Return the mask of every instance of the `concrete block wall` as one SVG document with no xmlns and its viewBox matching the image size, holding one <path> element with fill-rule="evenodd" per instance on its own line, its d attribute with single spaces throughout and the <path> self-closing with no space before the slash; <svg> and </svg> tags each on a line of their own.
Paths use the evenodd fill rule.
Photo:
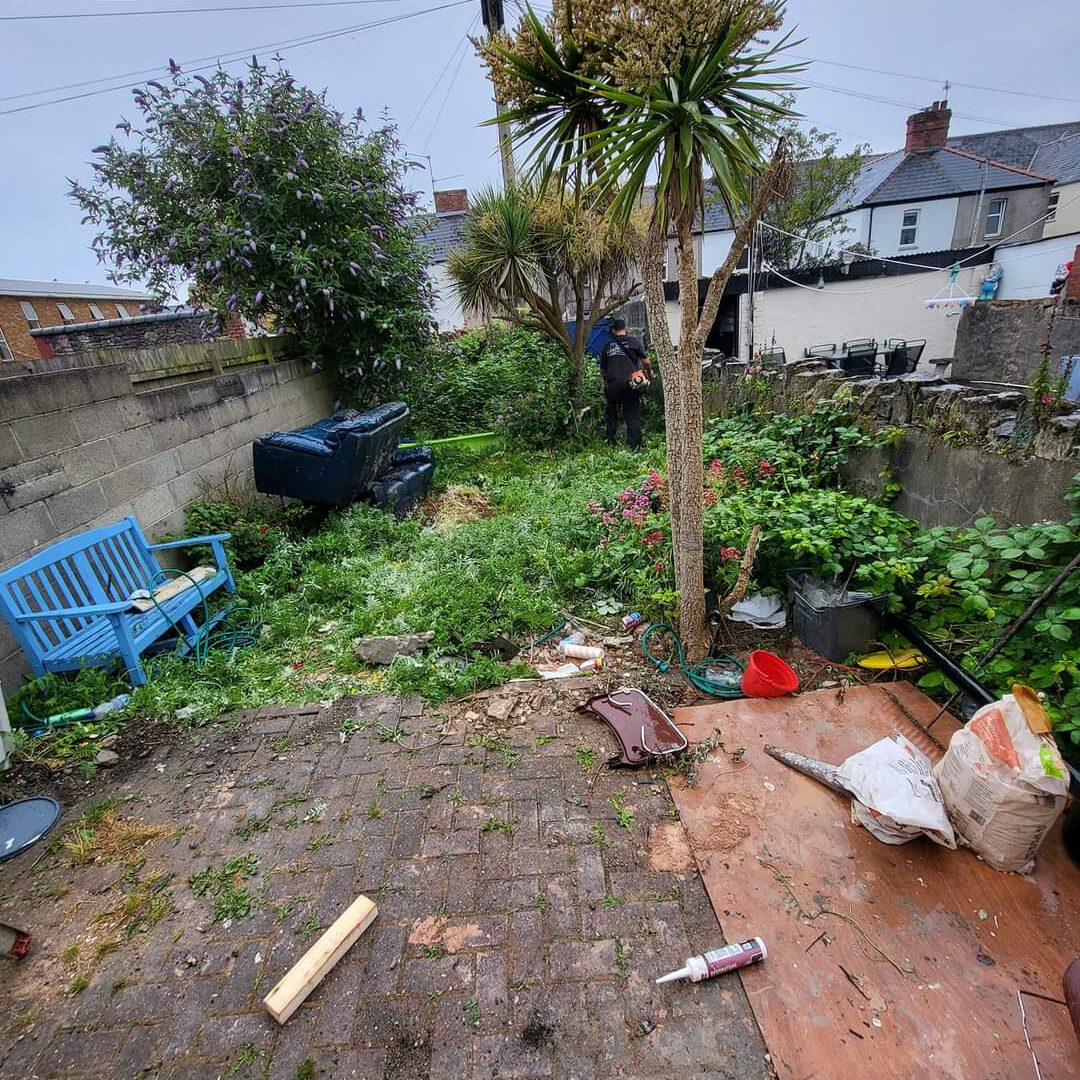
<svg viewBox="0 0 1080 1080">
<path fill-rule="evenodd" d="M 228 373 L 139 392 L 125 363 L 18 374 L 0 380 L 0 570 L 16 564 L 54 540 L 134 514 L 151 538 L 182 527 L 187 505 L 227 478 L 232 486 L 252 483 L 251 442 L 262 433 L 299 427 L 329 413 L 332 405 L 329 377 L 299 360 L 236 368 Z M 0 625 L 0 680 L 9 694 L 18 684 L 26 662 L 4 625 Z"/>
</svg>

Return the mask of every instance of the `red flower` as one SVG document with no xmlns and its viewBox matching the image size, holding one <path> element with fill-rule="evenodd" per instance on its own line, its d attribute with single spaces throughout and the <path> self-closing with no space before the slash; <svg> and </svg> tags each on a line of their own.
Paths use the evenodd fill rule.
<svg viewBox="0 0 1080 1080">
<path fill-rule="evenodd" d="M 659 543 L 664 539 L 663 531 L 655 530 L 642 537 L 642 544 L 646 546 L 654 546 Z"/>
<path fill-rule="evenodd" d="M 710 464 L 708 469 L 710 476 L 723 481 L 725 474 L 725 467 L 720 461 L 714 459 Z"/>
<path fill-rule="evenodd" d="M 713 506 L 717 501 L 717 493 L 711 489 L 704 492 L 703 501 L 705 506 Z"/>
<path fill-rule="evenodd" d="M 762 459 L 758 464 L 758 472 L 761 477 L 768 477 L 774 475 L 776 471 L 775 466 L 766 459 Z"/>
<path fill-rule="evenodd" d="M 654 563 L 654 571 L 658 573 L 662 573 L 665 568 L 665 564 L 659 560 Z"/>
<path fill-rule="evenodd" d="M 724 547 L 720 549 L 720 557 L 726 561 L 741 559 L 741 554 L 738 548 L 732 547 Z"/>
</svg>

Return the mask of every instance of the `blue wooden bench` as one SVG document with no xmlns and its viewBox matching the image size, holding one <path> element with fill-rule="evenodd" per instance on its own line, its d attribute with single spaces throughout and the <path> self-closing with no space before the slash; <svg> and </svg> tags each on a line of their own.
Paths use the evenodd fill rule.
<svg viewBox="0 0 1080 1080">
<path fill-rule="evenodd" d="M 135 517 L 127 517 L 122 521 L 57 542 L 17 566 L 0 573 L 0 611 L 28 657 L 35 676 L 90 667 L 121 666 L 134 686 L 147 682 L 140 657 L 175 628 L 182 638 L 181 647 L 191 649 L 210 626 L 197 624 L 192 613 L 207 597 L 223 585 L 230 594 L 236 590 L 222 543 L 231 536 L 227 533 L 149 545 Z M 202 544 L 211 545 L 216 565 L 216 573 L 143 613 L 136 610 L 129 597 L 135 592 L 165 585 L 167 579 L 153 552 Z M 226 614 L 220 611 L 210 619 L 211 625 Z"/>
</svg>

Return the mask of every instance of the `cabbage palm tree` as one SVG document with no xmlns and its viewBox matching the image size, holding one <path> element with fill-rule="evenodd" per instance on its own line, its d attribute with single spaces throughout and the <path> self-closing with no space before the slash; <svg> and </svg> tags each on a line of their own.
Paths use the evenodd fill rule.
<svg viewBox="0 0 1080 1080">
<path fill-rule="evenodd" d="M 503 317 L 538 330 L 562 348 L 571 362 L 570 398 L 575 401 L 579 391 L 588 337 L 597 322 L 624 302 L 637 285 L 633 275 L 633 248 L 627 232 L 580 200 L 562 198 L 558 191 L 541 194 L 524 183 L 507 189 L 483 189 L 474 202 L 459 249 L 450 255 L 449 269 L 462 310 Z M 569 334 L 567 316 L 575 321 L 575 334 Z"/>
<path fill-rule="evenodd" d="M 715 319 L 725 287 L 767 203 L 788 190 L 791 169 L 782 143 L 766 161 L 765 150 L 778 120 L 791 115 L 781 95 L 793 88 L 782 77 L 800 68 L 778 62 L 789 40 L 760 45 L 761 34 L 778 29 L 784 15 L 783 4 L 766 0 L 560 0 L 545 28 L 530 10 L 518 26 L 515 40 L 494 43 L 482 52 L 494 76 L 509 85 L 507 117 L 521 137 L 544 149 L 549 161 L 535 165 L 541 175 L 566 174 L 576 164 L 584 163 L 595 190 L 609 200 L 612 219 L 629 225 L 633 211 L 652 200 L 647 224 L 638 235 L 638 256 L 650 326 L 664 384 L 672 536 L 681 633 L 691 656 L 703 654 L 707 638 L 704 597 L 702 514 L 703 469 L 701 364 L 705 339 Z M 711 278 L 699 311 L 697 263 L 692 234 L 709 178 L 738 225 L 729 254 Z M 668 330 L 663 292 L 662 253 L 669 230 L 675 233 L 681 310 L 678 350 Z M 575 71 L 552 72 L 568 49 L 555 41 L 575 40 Z M 530 92 L 514 91 L 514 79 L 528 87 L 531 69 L 544 74 Z"/>
</svg>

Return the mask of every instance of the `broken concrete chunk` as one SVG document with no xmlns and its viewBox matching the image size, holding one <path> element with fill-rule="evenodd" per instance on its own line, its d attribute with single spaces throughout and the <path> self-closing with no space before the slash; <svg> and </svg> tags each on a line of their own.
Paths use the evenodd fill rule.
<svg viewBox="0 0 1080 1080">
<path fill-rule="evenodd" d="M 515 702 L 512 698 L 494 699 L 489 705 L 487 711 L 487 716 L 497 721 L 505 721 L 509 718 Z"/>
<path fill-rule="evenodd" d="M 393 636 L 377 636 L 358 639 L 355 645 L 355 654 L 360 663 L 388 666 L 398 656 L 414 656 L 433 640 L 434 632 L 429 631 L 420 634 Z"/>
</svg>

